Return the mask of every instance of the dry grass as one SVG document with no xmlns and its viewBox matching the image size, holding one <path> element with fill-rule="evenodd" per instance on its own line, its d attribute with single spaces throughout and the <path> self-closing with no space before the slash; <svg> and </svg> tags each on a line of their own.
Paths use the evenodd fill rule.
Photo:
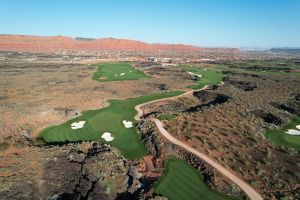
<svg viewBox="0 0 300 200">
<path fill-rule="evenodd" d="M 275 124 L 267 124 L 261 118 L 256 118 L 250 114 L 252 110 L 259 108 L 274 114 L 286 123 L 293 115 L 281 110 L 271 107 L 270 102 L 286 102 L 293 98 L 294 95 L 300 92 L 300 83 L 298 77 L 270 77 L 264 80 L 259 78 L 234 76 L 238 80 L 253 82 L 258 85 L 258 89 L 254 91 L 246 92 L 228 84 L 210 92 L 226 94 L 231 98 L 228 102 L 211 107 L 207 107 L 197 112 L 187 113 L 176 110 L 176 105 L 181 105 L 182 109 L 197 104 L 195 97 L 187 96 L 183 98 L 171 101 L 167 101 L 152 105 L 146 108 L 147 112 L 160 111 L 163 113 L 174 113 L 177 115 L 176 119 L 169 121 L 166 125 L 170 132 L 182 140 L 213 158 L 225 166 L 235 171 L 255 188 L 264 193 L 267 198 L 274 197 L 276 190 L 286 195 L 292 194 L 294 197 L 296 190 L 296 183 L 300 181 L 299 174 L 296 172 L 300 170 L 298 163 L 300 162 L 300 154 L 295 152 L 275 146 L 265 139 L 264 133 L 267 128 L 275 127 Z M 199 100 L 198 104 L 202 104 Z"/>
<path fill-rule="evenodd" d="M 83 64 L 70 64 L 46 63 L 26 63 L 13 61 L 0 64 L 0 111 L 1 115 L 0 122 L 1 139 L 8 136 L 18 136 L 24 133 L 24 131 L 29 132 L 34 136 L 43 128 L 48 126 L 62 123 L 67 119 L 65 115 L 61 110 L 71 108 L 83 111 L 84 110 L 98 109 L 107 106 L 106 100 L 111 99 L 125 99 L 160 92 L 159 84 L 166 84 L 169 90 L 182 90 L 190 82 L 179 76 L 174 76 L 171 69 L 166 69 L 164 75 L 158 75 L 153 78 L 130 81 L 121 81 L 102 83 L 90 79 L 96 68 Z"/>
</svg>

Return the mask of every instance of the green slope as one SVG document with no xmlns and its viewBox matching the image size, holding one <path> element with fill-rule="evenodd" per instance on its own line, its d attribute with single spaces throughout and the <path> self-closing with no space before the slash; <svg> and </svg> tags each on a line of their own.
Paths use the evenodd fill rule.
<svg viewBox="0 0 300 200">
<path fill-rule="evenodd" d="M 132 67 L 133 66 L 129 63 L 100 63 L 102 64 L 97 64 L 97 69 L 92 78 L 94 80 L 102 82 L 116 81 L 129 80 L 134 80 L 142 78 L 148 78 L 149 76 L 138 70 Z"/>
<path fill-rule="evenodd" d="M 266 134 L 266 138 L 270 140 L 272 143 L 286 147 L 295 149 L 299 151 L 300 149 L 300 136 L 292 135 L 285 133 L 288 129 L 296 129 L 297 131 L 296 126 L 299 125 L 300 125 L 300 117 L 298 116 L 294 118 L 293 118 L 291 122 L 285 126 L 279 129 L 275 129 L 267 131 Z"/>
<path fill-rule="evenodd" d="M 147 154 L 146 150 L 138 135 L 135 127 L 131 128 L 124 128 L 122 121 L 125 120 L 135 122 L 134 117 L 137 113 L 134 107 L 139 104 L 153 100 L 180 95 L 183 92 L 177 91 L 154 94 L 126 100 L 109 100 L 110 104 L 107 108 L 97 110 L 85 111 L 82 116 L 72 119 L 60 125 L 47 128 L 41 131 L 38 137 L 47 143 L 62 143 L 69 142 L 92 141 L 99 141 L 103 143 L 108 143 L 117 147 L 126 158 L 131 159 L 142 157 Z M 80 121 L 87 121 L 83 128 L 77 129 L 71 129 L 71 123 Z M 115 139 L 111 142 L 107 142 L 100 136 L 105 132 L 110 132 Z"/>
<path fill-rule="evenodd" d="M 169 158 L 166 165 L 164 173 L 155 187 L 155 193 L 162 195 L 166 197 L 170 200 L 212 200 L 231 199 L 223 195 L 210 189 L 206 183 L 205 183 L 203 175 L 198 173 L 195 169 L 190 166 L 186 161 L 181 159 Z"/>
</svg>

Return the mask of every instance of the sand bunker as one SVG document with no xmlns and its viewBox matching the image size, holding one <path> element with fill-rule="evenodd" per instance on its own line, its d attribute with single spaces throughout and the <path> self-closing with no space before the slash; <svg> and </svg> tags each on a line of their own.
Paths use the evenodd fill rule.
<svg viewBox="0 0 300 200">
<path fill-rule="evenodd" d="M 114 74 L 114 76 L 118 76 L 118 74 Z"/>
<path fill-rule="evenodd" d="M 122 74 L 118 74 L 121 76 L 125 75 L 125 73 L 120 73 Z"/>
<path fill-rule="evenodd" d="M 188 74 L 196 76 L 201 78 L 203 76 L 200 74 L 196 74 L 192 72 L 188 72 Z"/>
<path fill-rule="evenodd" d="M 106 141 L 109 142 L 113 140 L 115 138 L 110 135 L 112 134 L 108 132 L 104 132 L 101 137 Z"/>
<path fill-rule="evenodd" d="M 123 120 L 123 123 L 126 128 L 132 128 L 133 126 L 133 122 L 129 121 Z"/>
<path fill-rule="evenodd" d="M 290 129 L 286 131 L 287 134 L 294 135 L 300 135 L 300 130 L 292 129 Z"/>
<path fill-rule="evenodd" d="M 79 129 L 84 127 L 85 121 L 78 121 L 80 122 L 75 122 L 71 124 L 71 128 L 74 129 Z"/>
<path fill-rule="evenodd" d="M 300 130 L 300 125 L 297 125 L 296 128 Z"/>
</svg>

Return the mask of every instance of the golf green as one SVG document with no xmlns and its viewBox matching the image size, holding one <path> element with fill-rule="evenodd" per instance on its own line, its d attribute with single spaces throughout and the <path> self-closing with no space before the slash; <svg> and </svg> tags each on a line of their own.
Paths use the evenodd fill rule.
<svg viewBox="0 0 300 200">
<path fill-rule="evenodd" d="M 266 134 L 266 138 L 270 140 L 272 143 L 286 147 L 298 150 L 299 152 L 300 148 L 300 136 L 298 135 L 291 135 L 286 133 L 287 130 L 290 129 L 296 129 L 297 131 L 296 126 L 299 125 L 300 125 L 300 117 L 298 116 L 296 117 L 294 117 L 290 123 L 283 127 L 279 129 L 275 129 L 267 131 Z"/>
<path fill-rule="evenodd" d="M 155 193 L 159 194 L 166 197 L 170 200 L 212 200 L 227 199 L 231 199 L 224 195 L 214 191 L 208 187 L 209 186 L 205 183 L 203 175 L 199 173 L 184 160 L 180 159 L 172 158 L 168 158 L 166 164 L 163 176 L 159 180 L 154 189 Z"/>
<path fill-rule="evenodd" d="M 92 79 L 97 81 L 104 82 L 115 81 L 130 80 L 134 80 L 142 78 L 146 78 L 150 77 L 142 72 L 132 67 L 131 63 L 102 63 L 100 64 L 94 65 L 98 67 L 96 71 L 93 75 Z"/>
<path fill-rule="evenodd" d="M 181 66 L 181 68 L 185 71 L 189 73 L 193 73 L 193 74 L 201 76 L 194 82 L 197 84 L 187 86 L 188 88 L 195 89 L 200 89 L 206 85 L 211 85 L 218 84 L 222 81 L 225 76 L 225 75 L 218 71 L 210 69 L 204 68 L 200 68 L 189 66 Z"/>
<path fill-rule="evenodd" d="M 70 120 L 60 125 L 47 128 L 41 131 L 39 138 L 47 143 L 62 143 L 69 142 L 92 141 L 99 141 L 103 143 L 107 143 L 117 147 L 126 158 L 131 159 L 143 157 L 147 152 L 137 133 L 135 126 L 131 128 L 125 128 L 122 122 L 125 120 L 135 123 L 134 117 L 137 113 L 135 106 L 152 100 L 175 96 L 183 93 L 180 91 L 171 91 L 173 92 L 155 94 L 124 100 L 109 100 L 110 106 L 97 110 L 86 111 L 80 116 Z M 113 141 L 109 142 L 106 141 L 101 137 L 104 132 L 109 132 L 114 137 Z M 84 127 L 77 129 L 71 129 L 71 123 L 85 121 Z"/>
</svg>

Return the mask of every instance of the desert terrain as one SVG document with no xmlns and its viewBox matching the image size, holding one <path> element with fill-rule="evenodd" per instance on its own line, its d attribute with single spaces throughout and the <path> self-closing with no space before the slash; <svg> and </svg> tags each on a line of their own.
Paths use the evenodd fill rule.
<svg viewBox="0 0 300 200">
<path fill-rule="evenodd" d="M 262 52 L 241 52 L 237 49 L 213 49 L 182 45 L 151 44 L 111 39 L 86 41 L 82 38 L 76 39 L 61 37 L 51 38 L 1 35 L 0 40 L 0 109 L 0 199 L 177 199 L 172 195 L 176 190 L 167 183 L 174 182 L 192 200 L 194 187 L 181 187 L 179 181 L 184 182 L 189 180 L 185 177 L 194 177 L 191 181 L 200 188 L 196 195 L 209 194 L 207 199 L 248 199 L 247 194 L 237 185 L 205 161 L 173 143 L 162 135 L 151 119 L 161 119 L 165 129 L 178 140 L 204 154 L 242 180 L 260 195 L 264 199 L 299 199 L 300 163 L 298 136 L 294 136 L 296 142 L 290 147 L 288 141 L 279 145 L 267 136 L 267 131 L 280 128 L 290 123 L 293 118 L 300 115 L 300 56 L 282 53 Z M 127 122 L 145 149 L 145 154 L 130 158 L 123 153 L 123 149 L 117 144 L 119 135 L 112 133 L 112 140 L 92 139 L 71 141 L 59 136 L 49 143 L 42 136 L 42 130 L 57 126 L 63 126 L 70 121 L 78 123 L 89 112 L 104 112 L 112 106 L 111 99 L 127 102 L 139 102 L 117 111 L 120 117 L 130 109 L 130 116 L 138 112 L 133 107 L 141 103 L 142 114 L 136 121 L 133 117 Z M 119 65 L 125 68 L 126 72 L 112 71 L 103 71 L 103 65 L 110 69 Z M 177 91 L 174 97 L 163 100 L 164 96 Z M 185 169 L 185 174 L 176 177 L 178 169 Z M 134 69 L 138 75 L 125 78 Z M 36 40 L 40 45 L 30 45 Z M 200 90 L 204 85 L 208 85 L 205 90 Z M 163 95 L 159 101 L 157 94 Z M 119 123 L 113 120 L 109 123 Z M 154 103 L 147 103 L 151 99 Z"/>
</svg>

